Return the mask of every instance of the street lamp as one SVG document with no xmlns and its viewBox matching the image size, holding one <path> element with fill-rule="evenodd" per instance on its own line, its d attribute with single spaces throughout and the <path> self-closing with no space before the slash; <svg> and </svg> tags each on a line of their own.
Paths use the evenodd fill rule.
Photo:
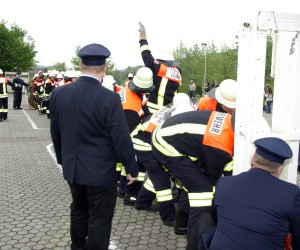
<svg viewBox="0 0 300 250">
<path fill-rule="evenodd" d="M 204 75 L 203 80 L 204 78 L 203 87 L 203 95 L 205 91 L 206 77 L 206 60 L 207 62 L 206 57 L 207 52 L 206 48 L 207 44 L 205 43 L 200 44 L 204 47 L 204 54 L 205 58 L 204 65 Z"/>
</svg>

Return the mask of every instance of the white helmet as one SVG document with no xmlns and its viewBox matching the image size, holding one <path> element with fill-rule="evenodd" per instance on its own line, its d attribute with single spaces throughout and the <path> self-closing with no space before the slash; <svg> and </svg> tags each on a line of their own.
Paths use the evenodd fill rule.
<svg viewBox="0 0 300 250">
<path fill-rule="evenodd" d="M 236 108 L 236 99 L 238 84 L 235 80 L 230 79 L 226 79 L 221 82 L 219 88 L 218 86 L 215 92 L 215 96 L 218 102 L 229 108 L 233 108 L 232 109 Z"/>
<path fill-rule="evenodd" d="M 193 107 L 191 105 L 190 99 L 188 95 L 184 93 L 179 93 L 175 95 L 173 99 L 173 107 L 175 107 L 175 110 L 172 112 L 171 116 L 175 116 L 174 115 L 190 111 L 194 111 Z"/>
<path fill-rule="evenodd" d="M 55 73 L 54 72 L 50 72 L 49 75 L 49 77 L 55 77 Z"/>
<path fill-rule="evenodd" d="M 0 74 L 3 74 L 3 72 L 1 68 L 0 70 Z"/>
<path fill-rule="evenodd" d="M 133 81 L 129 82 L 128 86 L 129 88 L 130 89 L 135 92 L 149 92 L 153 91 L 155 87 L 153 84 L 153 74 L 151 70 L 149 68 L 145 67 L 141 67 L 137 72 L 133 79 Z"/>
<path fill-rule="evenodd" d="M 38 76 L 39 78 L 39 74 L 36 73 L 36 75 L 35 73 L 33 79 L 37 78 Z"/>
<path fill-rule="evenodd" d="M 103 79 L 102 86 L 112 91 L 114 91 L 114 89 L 113 84 L 116 83 L 116 82 L 113 76 L 111 75 L 105 75 Z"/>
<path fill-rule="evenodd" d="M 128 78 L 133 78 L 133 74 L 131 73 L 129 73 L 128 76 Z"/>
<path fill-rule="evenodd" d="M 62 74 L 57 74 L 56 78 L 58 79 L 62 79 L 63 78 Z"/>
<path fill-rule="evenodd" d="M 157 54 L 159 55 L 156 57 L 158 60 L 169 61 L 175 61 L 175 59 L 172 53 L 167 52 L 163 51 L 161 51 Z"/>
</svg>

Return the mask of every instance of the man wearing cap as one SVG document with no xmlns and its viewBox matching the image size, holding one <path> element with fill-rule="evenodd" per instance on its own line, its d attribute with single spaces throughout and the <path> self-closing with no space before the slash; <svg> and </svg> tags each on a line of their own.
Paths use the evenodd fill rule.
<svg viewBox="0 0 300 250">
<path fill-rule="evenodd" d="M 13 107 L 15 110 L 19 109 L 23 109 L 21 105 L 22 99 L 22 94 L 23 86 L 29 86 L 29 84 L 24 82 L 24 81 L 21 77 L 21 73 L 19 70 L 17 73 L 16 71 L 16 76 L 13 80 L 14 85 L 12 88 L 14 98 L 13 103 Z"/>
<path fill-rule="evenodd" d="M 237 250 L 241 249 L 246 250 L 260 249 L 265 250 L 280 250 L 284 249 L 284 242 L 289 232 L 292 236 L 292 249 L 300 249 L 300 190 L 298 186 L 284 181 L 277 178 L 280 174 L 284 166 L 284 162 L 292 157 L 292 152 L 288 144 L 281 139 L 274 137 L 267 137 L 253 141 L 257 148 L 251 162 L 251 169 L 248 171 L 235 176 L 225 177 L 221 178 L 217 184 L 214 199 L 217 215 L 217 225 L 216 230 L 209 247 L 210 250 L 224 249 Z M 208 245 L 208 237 L 204 237 L 205 244 Z"/>
<path fill-rule="evenodd" d="M 139 26 L 140 26 L 139 33 L 140 33 L 139 37 L 140 49 L 143 61 L 145 66 L 150 68 L 153 73 L 153 81 L 155 86 L 155 90 L 149 94 L 147 105 L 151 113 L 153 113 L 158 110 L 167 105 L 172 103 L 173 98 L 177 91 L 182 81 L 181 69 L 178 67 L 178 63 L 175 61 L 174 56 L 170 53 L 162 52 L 155 59 L 151 53 L 149 45 L 147 40 L 146 31 L 144 26 L 140 21 Z"/>
<path fill-rule="evenodd" d="M 71 211 L 71 249 L 108 249 L 110 237 L 112 222 L 117 195 L 116 176 L 116 164 L 119 159 L 125 167 L 129 185 L 133 182 L 138 174 L 138 170 L 132 143 L 128 129 L 124 124 L 126 120 L 124 115 L 120 98 L 118 94 L 105 88 L 101 84 L 104 75 L 108 67 L 106 60 L 110 55 L 110 51 L 105 47 L 99 44 L 90 44 L 83 47 L 77 54 L 81 58 L 80 67 L 82 74 L 74 83 L 55 88 L 52 92 L 50 102 L 50 115 L 51 123 L 50 130 L 58 164 L 62 164 L 63 175 L 70 187 L 72 196 Z"/>
</svg>

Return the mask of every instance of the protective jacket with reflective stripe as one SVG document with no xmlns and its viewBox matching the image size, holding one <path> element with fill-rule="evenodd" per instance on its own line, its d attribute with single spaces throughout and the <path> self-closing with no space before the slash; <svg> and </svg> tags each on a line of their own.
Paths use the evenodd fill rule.
<svg viewBox="0 0 300 250">
<path fill-rule="evenodd" d="M 232 125 L 232 117 L 230 114 L 213 111 L 204 111 L 193 111 L 180 114 L 169 118 L 160 126 L 155 129 L 152 134 L 152 146 L 156 147 L 159 151 L 167 156 L 187 156 L 191 158 L 197 158 L 203 168 L 213 176 L 220 174 L 222 172 L 225 165 L 232 160 L 234 137 L 234 133 Z"/>
<path fill-rule="evenodd" d="M 163 64 L 159 61 L 155 60 L 150 51 L 147 40 L 141 40 L 140 43 L 141 52 L 142 56 L 145 66 L 151 69 L 153 73 L 153 82 L 156 88 L 149 95 L 148 101 L 147 105 L 151 108 L 151 103 L 153 106 L 158 105 L 157 107 L 152 107 L 156 110 L 160 109 L 163 106 L 170 104 L 173 100 L 173 98 L 181 83 L 182 79 L 181 73 L 178 67 L 171 65 Z"/>
</svg>

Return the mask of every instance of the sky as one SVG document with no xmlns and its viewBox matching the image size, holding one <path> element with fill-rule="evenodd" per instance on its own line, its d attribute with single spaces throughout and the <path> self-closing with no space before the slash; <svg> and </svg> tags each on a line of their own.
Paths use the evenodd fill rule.
<svg viewBox="0 0 300 250">
<path fill-rule="evenodd" d="M 249 18 L 257 15 L 258 11 L 273 11 L 278 12 L 300 14 L 299 0 L 257 0 L 253 1 L 235 0 L 211 0 L 207 1 L 187 0 L 182 1 L 176 0 L 106 0 L 86 0 L 82 1 L 60 0 L 43 1 L 37 0 L 6 0 L 1 3 L 1 13 L 0 20 L 5 20 L 9 25 L 15 23 L 27 32 L 35 41 L 35 47 L 37 52 L 36 59 L 39 65 L 49 66 L 59 62 L 64 62 L 71 67 L 71 59 L 75 54 L 76 46 L 84 46 L 91 43 L 98 43 L 107 47 L 111 52 L 111 57 L 117 69 L 121 70 L 131 66 L 143 65 L 139 47 L 139 21 L 145 25 L 149 45 L 154 56 L 161 51 L 172 52 L 182 42 L 186 47 L 190 47 L 194 44 L 209 43 L 214 42 L 218 47 L 225 43 L 229 46 L 234 45 L 236 35 L 241 31 L 243 23 Z"/>
</svg>

